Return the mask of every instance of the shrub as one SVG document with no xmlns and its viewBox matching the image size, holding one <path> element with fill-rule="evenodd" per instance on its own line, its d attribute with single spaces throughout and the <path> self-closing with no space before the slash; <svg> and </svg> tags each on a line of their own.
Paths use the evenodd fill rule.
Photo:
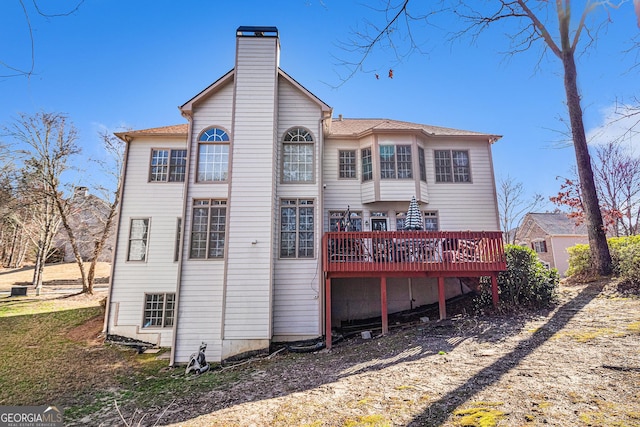
<svg viewBox="0 0 640 427">
<path fill-rule="evenodd" d="M 590 276 L 595 274 L 594 268 L 591 262 L 590 248 L 588 244 L 577 244 L 577 245 L 567 248 L 569 255 L 569 267 L 565 274 L 568 276 Z"/>
<path fill-rule="evenodd" d="M 542 264 L 533 250 L 529 248 L 515 245 L 506 245 L 505 250 L 507 270 L 498 274 L 498 286 L 501 311 L 506 312 L 515 311 L 524 307 L 534 309 L 548 306 L 555 302 L 559 280 L 559 276 L 556 269 L 549 270 Z M 481 293 L 477 300 L 477 307 L 481 309 L 491 304 L 491 291 L 490 284 L 486 284 L 481 288 Z"/>
<path fill-rule="evenodd" d="M 637 284 L 640 283 L 640 235 L 635 236 L 621 237 L 614 237 L 607 240 L 611 255 L 612 261 L 613 273 L 626 281 Z M 567 271 L 567 276 L 577 276 L 582 277 L 595 275 L 591 260 L 591 256 L 589 246 L 584 244 L 579 244 L 572 247 L 568 248 L 569 256 L 569 268 Z"/>
</svg>

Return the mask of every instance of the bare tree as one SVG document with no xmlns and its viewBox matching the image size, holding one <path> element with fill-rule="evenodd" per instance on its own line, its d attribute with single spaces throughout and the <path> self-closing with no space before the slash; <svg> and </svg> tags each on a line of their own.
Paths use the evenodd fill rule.
<svg viewBox="0 0 640 427">
<path fill-rule="evenodd" d="M 44 266 L 52 248 L 53 239 L 61 223 L 65 225 L 59 207 L 61 175 L 69 168 L 69 158 L 80 151 L 76 144 L 77 132 L 73 126 L 68 124 L 66 116 L 61 114 L 41 112 L 31 116 L 22 113 L 11 126 L 5 128 L 6 133 L 16 141 L 19 147 L 18 153 L 22 156 L 23 166 L 20 183 L 21 198 L 29 208 L 31 219 L 36 225 L 32 239 L 37 249 L 33 281 L 37 295 L 41 292 Z"/>
<path fill-rule="evenodd" d="M 30 10 L 23 0 L 16 0 L 20 5 L 22 13 L 22 19 L 24 19 L 24 25 L 26 29 L 30 47 L 28 66 L 26 67 L 15 64 L 11 64 L 4 61 L 0 60 L 0 69 L 6 70 L 0 77 L 4 78 L 22 76 L 30 77 L 34 73 L 35 67 L 36 47 L 34 35 L 34 30 L 31 17 L 33 12 L 37 15 L 48 18 L 68 16 L 76 12 L 85 0 L 79 0 L 76 5 L 60 13 L 49 13 L 41 8 L 37 0 L 32 0 L 32 4 L 35 10 Z"/>
<path fill-rule="evenodd" d="M 640 157 L 634 156 L 627 146 L 623 145 L 622 141 L 615 140 L 608 143 L 594 147 L 595 154 L 593 166 L 596 186 L 599 197 L 604 225 L 608 234 L 617 236 L 624 235 L 637 235 L 640 231 Z M 585 220 L 584 205 L 581 188 L 575 178 L 564 178 L 557 195 L 550 198 L 553 203 L 569 208 L 568 216 L 575 220 L 576 224 L 582 224 Z"/>
<path fill-rule="evenodd" d="M 544 196 L 537 194 L 530 198 L 526 198 L 523 184 L 508 176 L 499 180 L 497 192 L 500 221 L 505 243 L 510 244 L 515 244 L 520 224 L 525 214 L 535 210 L 541 206 L 544 202 Z"/>
<path fill-rule="evenodd" d="M 98 190 L 102 193 L 106 208 L 105 215 L 101 216 L 102 226 L 97 231 L 92 258 L 88 273 L 88 277 L 89 293 L 93 293 L 93 288 L 95 277 L 96 264 L 114 227 L 120 201 L 122 180 L 121 175 L 124 159 L 124 145 L 123 141 L 106 131 L 100 134 L 106 154 L 107 153 L 108 159 L 100 163 L 101 169 L 106 177 L 110 177 L 112 182 L 116 184 L 109 187 L 105 186 L 99 186 Z"/>
<path fill-rule="evenodd" d="M 605 217 L 609 216 L 612 224 L 612 230 L 615 235 L 635 235 L 640 231 L 638 223 L 640 219 L 640 157 L 634 157 L 627 148 L 620 143 L 614 141 L 595 148 L 596 160 L 594 164 L 594 169 L 599 196 Z"/>
<path fill-rule="evenodd" d="M 563 0 L 534 2 L 523 0 L 497 0 L 482 2 L 455 0 L 427 3 L 404 0 L 395 5 L 389 0 L 384 11 L 384 25 L 372 26 L 374 34 L 355 47 L 364 59 L 375 45 L 397 46 L 399 34 L 409 34 L 408 42 L 417 47 L 411 31 L 413 24 L 427 24 L 434 13 L 451 13 L 460 21 L 468 25 L 454 37 L 466 35 L 475 38 L 488 28 L 508 21 L 514 23 L 516 27 L 508 27 L 511 53 L 523 52 L 538 44 L 545 52 L 549 51 L 559 59 L 563 68 L 564 86 L 571 130 L 591 251 L 597 272 L 602 275 L 610 275 L 612 266 L 599 204 L 583 121 L 583 115 L 577 81 L 578 74 L 575 60 L 576 50 L 581 40 L 585 40 L 585 48 L 590 46 L 597 36 L 598 30 L 608 21 L 594 22 L 589 27 L 586 22 L 597 8 L 615 9 L 620 5 L 610 1 L 587 2 L 578 19 L 572 19 L 572 6 L 570 0 Z M 552 34 L 551 17 L 557 18 L 557 30 Z M 423 12 L 418 14 L 410 12 L 409 5 L 414 5 Z M 358 69 L 362 69 L 362 62 L 356 62 Z"/>
</svg>

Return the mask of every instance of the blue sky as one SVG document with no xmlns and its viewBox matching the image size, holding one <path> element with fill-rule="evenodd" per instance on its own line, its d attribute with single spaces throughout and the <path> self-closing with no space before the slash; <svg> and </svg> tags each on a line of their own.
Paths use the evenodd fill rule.
<svg viewBox="0 0 640 427">
<path fill-rule="evenodd" d="M 79 130 L 85 156 L 97 157 L 102 153 L 97 133 L 100 129 L 147 128 L 185 122 L 176 108 L 234 67 L 235 31 L 239 25 L 278 26 L 281 42 L 281 68 L 334 109 L 334 116 L 395 119 L 504 135 L 493 147 L 496 178 L 508 176 L 523 183 L 528 193 L 556 194 L 560 183 L 555 176 L 568 176 L 575 159 L 572 147 L 559 142 L 566 127 L 561 119 L 566 117 L 560 62 L 550 55 L 540 60 L 540 48 L 510 58 L 501 53 L 509 49 L 504 26 L 488 31 L 473 44 L 468 38 L 445 44 L 442 31 L 431 29 L 431 39 L 418 32 L 425 54 L 414 54 L 397 63 L 389 50 L 377 50 L 365 64 L 366 70 L 340 85 L 345 70 L 337 58 L 358 59 L 339 47 L 365 19 L 379 22 L 380 16 L 363 1 L 337 0 L 217 1 L 119 0 L 86 0 L 72 16 L 45 18 L 36 14 L 30 1 L 23 2 L 29 11 L 35 46 L 35 68 L 33 77 L 0 77 L 0 126 L 10 123 L 20 112 L 31 114 L 42 110 L 67 113 Z M 611 23 L 598 39 L 595 48 L 577 59 L 586 128 L 590 134 L 599 133 L 617 99 L 629 100 L 639 94 L 638 51 L 624 54 L 640 31 L 630 2 L 610 14 Z M 19 0 L 4 0 L 0 5 L 0 61 L 17 68 L 29 68 L 31 51 L 27 25 Z M 73 1 L 39 0 L 40 9 L 53 15 L 77 4 Z M 453 28 L 457 23 L 442 21 L 440 27 Z M 604 138 L 617 131 L 613 128 L 605 128 Z M 393 80 L 387 77 L 388 68 L 395 70 Z M 0 76 L 12 71 L 0 68 Z"/>
</svg>

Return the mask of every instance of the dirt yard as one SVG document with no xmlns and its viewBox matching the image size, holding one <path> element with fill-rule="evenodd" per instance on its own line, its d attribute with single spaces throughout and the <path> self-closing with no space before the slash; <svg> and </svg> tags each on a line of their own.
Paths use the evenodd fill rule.
<svg viewBox="0 0 640 427">
<path fill-rule="evenodd" d="M 557 308 L 545 314 L 512 318 L 460 319 L 398 327 L 388 336 L 367 340 L 357 338 L 337 343 L 332 350 L 306 354 L 279 353 L 268 359 L 256 360 L 234 368 L 240 371 L 242 379 L 234 385 L 176 401 L 166 408 L 138 408 L 147 414 L 145 420 L 150 426 L 161 416 L 158 425 L 191 426 L 579 426 L 640 426 L 640 299 L 621 297 L 607 281 L 588 285 L 563 286 L 561 301 Z M 102 425 L 117 425 L 118 421 L 111 418 Z M 215 370 L 202 375 L 217 375 Z"/>
<path fill-rule="evenodd" d="M 369 426 L 610 426 L 623 427 L 640 426 L 640 298 L 621 294 L 615 282 L 604 281 L 583 285 L 562 285 L 560 303 L 552 310 L 534 315 L 477 318 L 455 317 L 448 321 L 394 325 L 389 335 L 366 340 L 359 336 L 337 342 L 332 350 L 300 354 L 283 351 L 235 366 L 225 365 L 223 369 L 237 372 L 237 382 L 191 396 L 176 396 L 173 404 L 134 408 L 124 400 L 119 402 L 124 418 L 132 425 L 213 426 Z M 70 425 L 119 426 L 124 423 L 112 406 Z M 77 339 L 87 341 L 87 351 L 94 351 L 102 323 L 97 321 L 72 332 Z M 87 374 L 93 378 L 105 374 L 98 357 Z M 188 377 L 184 381 L 203 381 L 210 375 L 221 375 L 218 369 L 196 377 Z M 177 368 L 175 375 L 181 376 L 182 368 Z"/>
</svg>

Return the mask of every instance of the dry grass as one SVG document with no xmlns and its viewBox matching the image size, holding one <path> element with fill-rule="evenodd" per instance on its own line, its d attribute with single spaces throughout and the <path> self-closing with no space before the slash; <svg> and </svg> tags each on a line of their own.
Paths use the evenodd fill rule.
<svg viewBox="0 0 640 427">
<path fill-rule="evenodd" d="M 79 268 L 76 263 L 59 263 L 45 266 L 43 285 L 45 288 L 72 284 L 80 279 Z M 13 285 L 30 285 L 33 278 L 34 268 L 31 264 L 22 268 L 16 269 L 12 269 L 0 268 L 0 291 L 5 291 L 10 290 Z M 110 274 L 110 264 L 105 262 L 99 262 L 96 266 L 96 278 L 98 283 L 105 283 Z"/>
</svg>

